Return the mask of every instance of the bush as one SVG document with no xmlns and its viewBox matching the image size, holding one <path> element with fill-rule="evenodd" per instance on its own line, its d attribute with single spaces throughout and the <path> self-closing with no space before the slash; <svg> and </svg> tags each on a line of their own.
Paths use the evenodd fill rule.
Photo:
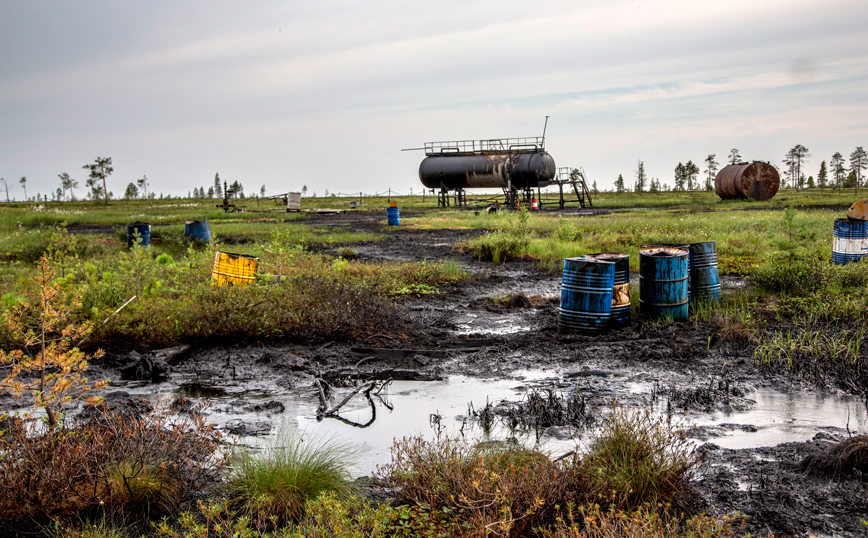
<svg viewBox="0 0 868 538">
<path fill-rule="evenodd" d="M 35 421 L 15 421 L 0 437 L 0 526 L 28 530 L 54 521 L 63 522 L 100 513 L 132 522 L 140 522 L 152 517 L 172 512 L 214 480 L 224 460 L 215 456 L 221 434 L 205 423 L 199 407 L 182 417 L 174 415 L 166 402 L 161 402 L 150 412 L 138 418 L 118 413 L 96 412 L 94 419 L 46 430 Z"/>
<path fill-rule="evenodd" d="M 801 257 L 777 256 L 764 265 L 758 266 L 749 277 L 751 283 L 769 291 L 793 295 L 807 295 L 824 289 L 832 283 L 832 270 L 827 262 L 823 261 L 816 257 Z"/>
<path fill-rule="evenodd" d="M 556 464 L 540 452 L 512 445 L 470 446 L 462 442 L 448 439 L 427 441 L 419 436 L 396 442 L 393 451 L 393 462 L 381 471 L 399 487 L 402 496 L 419 506 L 425 506 L 433 512 L 444 511 L 452 514 L 457 522 L 467 522 L 476 535 L 482 532 L 513 536 L 526 536 L 534 528 L 554 521 L 558 506 L 578 499 L 586 489 L 581 476 L 573 466 Z"/>
<path fill-rule="evenodd" d="M 725 520 L 719 521 L 712 517 L 702 514 L 685 519 L 665 513 L 665 507 L 657 506 L 646 506 L 634 511 L 621 511 L 613 509 L 602 511 L 597 504 L 580 508 L 578 515 L 570 508 L 567 518 L 559 520 L 557 526 L 551 530 L 544 530 L 541 534 L 546 538 L 721 538 L 740 536 L 735 530 L 738 521 Z"/>
<path fill-rule="evenodd" d="M 663 418 L 654 418 L 648 410 L 637 411 L 618 408 L 614 408 L 598 437 L 593 443 L 589 454 L 578 463 L 588 477 L 591 496 L 596 502 L 621 509 L 634 510 L 645 504 L 663 503 L 678 506 L 686 505 L 688 493 L 688 482 L 697 463 L 691 444 L 682 431 L 665 422 Z"/>
<path fill-rule="evenodd" d="M 227 504 L 230 510 L 251 518 L 255 526 L 259 530 L 301 520 L 305 513 L 305 504 L 325 492 L 331 492 L 341 498 L 348 498 L 354 490 L 348 470 L 348 449 L 328 441 L 305 440 L 300 437 L 280 436 L 274 444 L 257 453 L 242 449 L 235 457 L 226 480 Z"/>
<path fill-rule="evenodd" d="M 473 250 L 474 256 L 481 261 L 491 261 L 495 263 L 501 263 L 510 259 L 519 258 L 525 254 L 530 244 L 530 237 L 515 234 L 510 232 L 496 231 L 497 232 L 488 233 L 476 240 Z"/>
</svg>

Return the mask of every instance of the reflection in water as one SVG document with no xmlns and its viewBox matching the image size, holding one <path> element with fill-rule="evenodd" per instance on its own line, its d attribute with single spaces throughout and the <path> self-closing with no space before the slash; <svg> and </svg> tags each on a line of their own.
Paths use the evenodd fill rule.
<svg viewBox="0 0 868 538">
<path fill-rule="evenodd" d="M 123 389 L 146 398 L 183 396 L 207 400 L 212 406 L 209 418 L 225 429 L 228 424 L 269 422 L 274 430 L 330 439 L 353 446 L 357 459 L 356 472 L 369 473 L 389 461 L 393 439 L 417 435 L 433 438 L 439 435 L 465 439 L 471 442 L 505 439 L 514 435 L 501 420 L 493 421 L 485 432 L 467 409 L 480 410 L 528 400 L 528 386 L 567 381 L 558 371 L 538 369 L 512 374 L 523 379 L 481 379 L 458 375 L 437 381 L 398 381 L 377 384 L 368 391 L 370 382 L 351 388 L 336 389 L 333 400 L 327 398 L 324 411 L 318 388 L 309 385 L 291 389 L 258 381 L 230 383 L 217 387 L 173 384 L 128 384 Z M 692 411 L 681 421 L 706 429 L 701 441 L 707 440 L 728 448 L 743 448 L 774 445 L 790 441 L 804 441 L 823 431 L 865 433 L 868 429 L 868 416 L 864 403 L 859 398 L 797 393 L 790 394 L 765 389 L 743 395 L 754 403 L 742 411 Z M 588 434 L 579 428 L 569 429 L 547 428 L 539 441 L 531 434 L 526 442 L 556 456 L 574 449 Z M 630 383 L 620 383 L 608 399 L 641 388 Z M 325 420 L 325 411 L 336 406 L 340 419 Z M 650 394 L 654 387 L 644 383 L 639 393 Z M 240 442 L 258 444 L 263 440 L 243 437 Z M 265 402 L 273 412 L 255 412 Z M 580 397 L 575 403 L 583 405 Z"/>
</svg>

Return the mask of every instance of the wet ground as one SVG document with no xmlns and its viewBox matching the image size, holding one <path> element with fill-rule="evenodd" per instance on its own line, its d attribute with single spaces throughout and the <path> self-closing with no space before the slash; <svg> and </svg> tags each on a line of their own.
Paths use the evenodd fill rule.
<svg viewBox="0 0 868 538">
<path fill-rule="evenodd" d="M 703 459 L 695 482 L 697 508 L 715 514 L 743 513 L 748 516 L 748 529 L 756 535 L 864 536 L 868 531 L 868 492 L 861 476 L 821 476 L 802 470 L 802 460 L 868 428 L 865 401 L 852 396 L 827 392 L 757 368 L 748 349 L 713 341 L 711 325 L 634 322 L 630 327 L 598 337 L 558 335 L 556 325 L 560 278 L 538 272 L 530 262 L 480 263 L 453 249 L 455 243 L 479 235 L 477 230 L 414 231 L 400 228 L 389 230 L 384 240 L 351 246 L 362 260 L 458 260 L 473 276 L 468 281 L 442 289 L 439 295 L 399 300 L 416 331 L 405 335 L 378 335 L 361 342 L 177 350 L 162 354 L 109 356 L 98 369 L 112 379 L 109 401 L 184 397 L 211 402 L 210 418 L 245 445 L 264 443 L 283 430 L 309 436 L 332 436 L 336 441 L 352 444 L 357 454 L 356 471 L 362 476 L 389 462 L 393 437 L 446 435 L 481 441 L 515 438 L 557 456 L 586 444 L 612 404 L 651 409 L 688 429 Z M 342 214 L 313 216 L 310 224 L 379 230 L 383 219 L 365 215 Z M 746 286 L 741 278 L 723 278 L 724 294 Z M 546 411 L 534 419 L 526 420 L 531 404 Z M 351 395 L 330 417 L 326 410 Z"/>
</svg>

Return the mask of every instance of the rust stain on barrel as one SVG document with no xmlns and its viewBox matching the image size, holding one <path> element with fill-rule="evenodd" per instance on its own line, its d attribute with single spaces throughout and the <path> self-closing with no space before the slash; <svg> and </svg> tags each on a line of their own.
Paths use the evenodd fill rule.
<svg viewBox="0 0 868 538">
<path fill-rule="evenodd" d="M 729 165 L 720 170 L 715 179 L 715 189 L 718 196 L 723 199 L 750 199 L 758 201 L 765 201 L 774 197 L 780 187 L 780 180 L 777 170 L 770 164 L 759 161 L 749 163 L 742 163 Z"/>
</svg>

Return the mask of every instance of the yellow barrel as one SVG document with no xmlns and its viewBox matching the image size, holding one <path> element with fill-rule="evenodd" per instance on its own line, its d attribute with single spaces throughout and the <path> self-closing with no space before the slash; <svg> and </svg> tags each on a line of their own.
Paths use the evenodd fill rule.
<svg viewBox="0 0 868 538">
<path fill-rule="evenodd" d="M 245 286 L 255 280 L 258 267 L 258 258 L 242 254 L 236 254 L 220 252 L 216 252 L 212 274 L 212 278 L 219 286 L 228 285 L 234 285 Z"/>
</svg>

